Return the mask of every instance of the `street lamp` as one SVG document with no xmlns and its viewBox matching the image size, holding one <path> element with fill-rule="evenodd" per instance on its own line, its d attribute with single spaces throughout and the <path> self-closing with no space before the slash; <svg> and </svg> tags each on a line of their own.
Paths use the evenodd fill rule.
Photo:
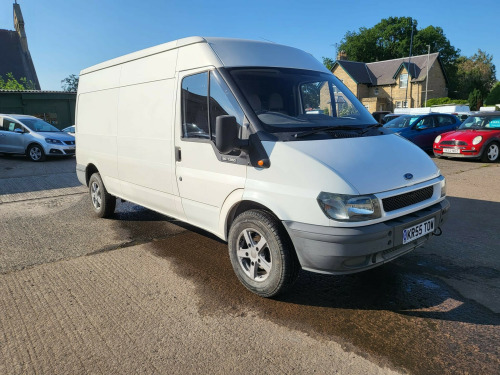
<svg viewBox="0 0 500 375">
<path fill-rule="evenodd" d="M 427 64 L 426 84 L 425 99 L 425 107 L 427 107 L 427 99 L 428 89 L 429 71 L 429 65 L 430 49 L 430 45 L 427 45 L 428 49 Z"/>
</svg>

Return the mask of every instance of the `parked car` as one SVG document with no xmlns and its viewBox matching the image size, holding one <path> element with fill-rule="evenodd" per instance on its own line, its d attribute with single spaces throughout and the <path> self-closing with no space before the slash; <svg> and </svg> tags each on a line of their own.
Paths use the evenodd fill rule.
<svg viewBox="0 0 500 375">
<path fill-rule="evenodd" d="M 470 115 L 457 130 L 440 135 L 435 138 L 433 150 L 436 157 L 463 158 L 480 159 L 484 162 L 495 162 L 499 161 L 500 155 L 500 112 L 481 112 Z"/>
<path fill-rule="evenodd" d="M 75 135 L 75 125 L 73 125 L 69 127 L 63 129 L 62 131 L 67 133 L 73 136 Z"/>
<path fill-rule="evenodd" d="M 389 111 L 375 111 L 377 112 L 373 112 L 372 115 L 377 122 L 382 123 L 382 121 L 384 117 L 385 116 L 392 113 Z"/>
<path fill-rule="evenodd" d="M 390 113 L 388 114 L 387 114 L 383 117 L 382 118 L 380 123 L 383 124 L 384 124 L 396 118 L 401 116 L 403 114 L 398 114 Z"/>
<path fill-rule="evenodd" d="M 383 126 L 388 131 L 389 131 L 408 139 L 426 151 L 431 151 L 433 147 L 433 141 L 437 135 L 457 129 L 461 123 L 455 116 L 449 114 L 431 113 L 433 114 L 417 115 L 402 115 L 390 121 Z"/>
<path fill-rule="evenodd" d="M 15 154 L 25 154 L 33 161 L 45 161 L 46 155 L 55 156 L 67 156 L 75 154 L 75 138 L 72 136 L 56 128 L 52 125 L 36 117 L 25 115 L 12 115 L 0 114 L 0 153 Z"/>
</svg>

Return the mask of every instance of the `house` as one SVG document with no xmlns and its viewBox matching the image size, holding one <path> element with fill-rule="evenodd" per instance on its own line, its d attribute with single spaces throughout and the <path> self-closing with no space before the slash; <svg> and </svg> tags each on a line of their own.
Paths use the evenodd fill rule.
<svg viewBox="0 0 500 375">
<path fill-rule="evenodd" d="M 392 111 L 396 108 L 412 108 L 425 106 L 427 84 L 427 99 L 442 97 L 448 96 L 448 80 L 438 53 L 422 55 L 369 63 L 348 61 L 346 54 L 341 51 L 332 69 L 332 73 L 344 83 L 357 97 L 370 112 L 381 111 Z M 429 66 L 427 83 L 427 65 Z"/>
<path fill-rule="evenodd" d="M 6 80 L 6 74 L 11 73 L 18 81 L 24 77 L 29 81 L 32 81 L 36 90 L 40 90 L 40 86 L 36 71 L 28 48 L 27 37 L 25 31 L 25 25 L 19 4 L 15 3 L 13 6 L 13 12 L 15 31 L 0 29 L 0 75 Z"/>
</svg>

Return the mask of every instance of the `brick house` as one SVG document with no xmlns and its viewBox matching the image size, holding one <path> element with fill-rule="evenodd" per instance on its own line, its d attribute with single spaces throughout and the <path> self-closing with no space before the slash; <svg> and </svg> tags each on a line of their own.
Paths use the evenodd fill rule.
<svg viewBox="0 0 500 375">
<path fill-rule="evenodd" d="M 381 111 L 392 111 L 396 108 L 406 107 L 410 108 L 421 107 L 425 105 L 425 98 L 427 71 L 427 62 L 429 61 L 428 99 L 448 96 L 448 82 L 444 68 L 438 53 L 414 56 L 409 61 L 409 57 L 370 63 L 348 61 L 346 56 L 341 52 L 333 66 L 332 73 L 344 83 L 357 97 L 370 112 Z"/>
</svg>

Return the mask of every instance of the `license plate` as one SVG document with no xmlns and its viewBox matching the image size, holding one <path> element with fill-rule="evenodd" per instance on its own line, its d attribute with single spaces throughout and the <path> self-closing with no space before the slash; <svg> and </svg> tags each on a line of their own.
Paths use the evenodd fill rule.
<svg viewBox="0 0 500 375">
<path fill-rule="evenodd" d="M 435 218 L 430 219 L 403 230 L 403 244 L 408 243 L 425 235 L 434 231 L 435 227 Z"/>
<path fill-rule="evenodd" d="M 451 153 L 458 154 L 460 153 L 460 149 L 444 148 L 443 147 L 443 152 L 446 153 Z"/>
</svg>

